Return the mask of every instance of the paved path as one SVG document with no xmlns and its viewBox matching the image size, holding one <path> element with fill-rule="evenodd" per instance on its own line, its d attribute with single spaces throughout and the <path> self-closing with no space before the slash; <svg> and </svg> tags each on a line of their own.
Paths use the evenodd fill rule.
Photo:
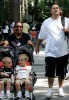
<svg viewBox="0 0 69 100">
<path fill-rule="evenodd" d="M 45 66 L 44 59 L 44 54 L 43 50 L 41 51 L 40 52 L 37 56 L 34 51 L 34 66 L 33 66 L 35 73 L 36 71 L 37 77 L 37 81 L 34 87 L 34 94 L 36 98 L 36 100 L 46 100 L 46 97 L 45 96 L 48 89 L 48 84 L 47 86 L 48 81 L 47 83 L 47 78 L 44 76 L 45 72 L 44 73 L 45 68 L 44 64 Z M 58 97 L 58 90 L 57 92 L 58 88 L 58 82 L 57 78 L 55 78 L 53 88 L 53 96 L 52 100 L 69 100 L 69 80 L 65 80 L 64 82 L 64 86 L 63 86 L 65 94 L 65 97 Z"/>
</svg>

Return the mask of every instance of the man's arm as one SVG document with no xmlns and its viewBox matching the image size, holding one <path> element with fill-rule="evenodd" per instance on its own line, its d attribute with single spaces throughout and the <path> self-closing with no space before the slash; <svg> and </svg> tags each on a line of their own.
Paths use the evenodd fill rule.
<svg viewBox="0 0 69 100">
<path fill-rule="evenodd" d="M 6 39 L 5 41 L 1 41 L 0 44 L 0 46 L 9 46 L 9 43 Z"/>
<path fill-rule="evenodd" d="M 33 45 L 33 43 L 30 39 L 29 41 L 28 39 L 27 44 Z"/>
<path fill-rule="evenodd" d="M 40 47 L 40 44 L 42 40 L 43 39 L 38 39 L 38 42 L 37 42 L 35 50 L 36 54 L 39 53 L 40 49 L 39 51 Z"/>
</svg>

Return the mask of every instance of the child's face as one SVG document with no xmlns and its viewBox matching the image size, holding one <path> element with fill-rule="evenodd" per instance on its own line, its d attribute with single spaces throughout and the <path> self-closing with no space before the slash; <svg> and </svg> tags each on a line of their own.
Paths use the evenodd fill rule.
<svg viewBox="0 0 69 100">
<path fill-rule="evenodd" d="M 18 64 L 23 67 L 24 65 L 25 67 L 27 60 L 28 62 L 28 58 L 26 54 L 20 54 L 19 57 Z"/>
<path fill-rule="evenodd" d="M 5 67 L 8 68 L 12 68 L 13 64 L 12 63 L 12 59 L 9 57 L 4 57 L 2 60 Z"/>
</svg>

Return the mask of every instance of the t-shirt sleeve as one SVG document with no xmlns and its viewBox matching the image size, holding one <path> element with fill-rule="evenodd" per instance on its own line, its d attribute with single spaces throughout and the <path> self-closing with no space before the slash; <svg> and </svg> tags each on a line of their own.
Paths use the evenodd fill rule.
<svg viewBox="0 0 69 100">
<path fill-rule="evenodd" d="M 46 35 L 46 29 L 45 22 L 43 22 L 43 23 L 40 30 L 39 34 L 38 39 L 45 39 Z"/>
</svg>

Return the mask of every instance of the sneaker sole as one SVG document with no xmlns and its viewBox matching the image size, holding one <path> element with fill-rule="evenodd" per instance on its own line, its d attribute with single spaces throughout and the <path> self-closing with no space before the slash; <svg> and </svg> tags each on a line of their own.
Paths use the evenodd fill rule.
<svg viewBox="0 0 69 100">
<path fill-rule="evenodd" d="M 63 96 L 58 94 L 59 97 L 65 97 Z"/>
</svg>

